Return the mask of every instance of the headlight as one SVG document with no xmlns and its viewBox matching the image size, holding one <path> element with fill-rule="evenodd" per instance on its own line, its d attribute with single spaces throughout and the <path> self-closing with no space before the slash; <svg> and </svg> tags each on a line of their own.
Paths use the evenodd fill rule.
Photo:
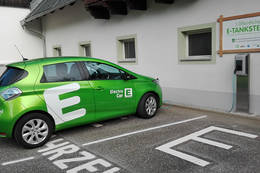
<svg viewBox="0 0 260 173">
<path fill-rule="evenodd" d="M 20 89 L 16 88 L 10 88 L 8 89 L 7 89 L 4 91 L 0 93 L 1 97 L 5 99 L 6 100 L 10 100 L 10 99 L 18 97 L 20 94 L 21 96 L 22 91 Z"/>
<path fill-rule="evenodd" d="M 155 79 L 152 81 L 158 85 L 159 85 L 159 78 Z"/>
</svg>

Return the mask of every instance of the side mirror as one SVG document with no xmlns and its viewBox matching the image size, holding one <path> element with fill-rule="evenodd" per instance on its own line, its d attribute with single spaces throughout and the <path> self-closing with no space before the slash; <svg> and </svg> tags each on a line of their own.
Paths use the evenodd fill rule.
<svg viewBox="0 0 260 173">
<path fill-rule="evenodd" d="M 126 73 L 122 75 L 122 79 L 125 80 L 131 80 L 132 79 L 130 75 Z"/>
</svg>

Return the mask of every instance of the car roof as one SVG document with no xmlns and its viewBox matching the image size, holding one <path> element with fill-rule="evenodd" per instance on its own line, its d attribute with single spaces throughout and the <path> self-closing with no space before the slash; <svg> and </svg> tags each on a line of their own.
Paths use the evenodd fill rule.
<svg viewBox="0 0 260 173">
<path fill-rule="evenodd" d="M 136 74 L 135 73 L 128 70 L 118 65 L 111 62 L 96 58 L 89 57 L 85 57 L 69 56 L 64 56 L 60 57 L 52 57 L 38 58 L 30 60 L 22 61 L 14 63 L 8 64 L 7 66 L 20 68 L 23 69 L 26 67 L 24 66 L 33 65 L 43 65 L 60 63 L 76 61 L 92 61 L 101 63 L 105 63 L 116 67 L 120 69 L 128 72 L 132 74 Z"/>
<path fill-rule="evenodd" d="M 17 62 L 9 64 L 6 66 L 19 67 L 21 68 L 28 65 L 34 65 L 39 64 L 43 65 L 47 64 L 58 63 L 68 62 L 75 61 L 93 61 L 103 63 L 107 63 L 113 65 L 117 65 L 107 61 L 101 59 L 86 57 L 68 56 L 64 56 L 60 57 L 50 57 L 40 58 L 29 60 Z"/>
</svg>

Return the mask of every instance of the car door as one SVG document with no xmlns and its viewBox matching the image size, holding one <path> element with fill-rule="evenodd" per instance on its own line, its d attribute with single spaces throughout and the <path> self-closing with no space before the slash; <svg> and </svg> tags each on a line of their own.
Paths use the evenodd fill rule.
<svg viewBox="0 0 260 173">
<path fill-rule="evenodd" d="M 83 62 L 83 67 L 86 71 L 88 73 L 90 85 L 93 87 L 94 91 L 95 102 L 96 108 L 96 116 L 98 120 L 111 118 L 128 114 L 135 113 L 136 110 L 135 105 L 135 89 L 134 84 L 132 80 L 123 80 L 122 76 L 125 72 L 113 66 L 103 63 L 88 61 Z"/>
<path fill-rule="evenodd" d="M 64 63 L 50 64 L 42 66 L 42 76 L 40 82 L 36 85 L 35 89 L 44 102 L 45 102 L 48 113 L 53 116 L 56 125 L 60 128 L 72 126 L 86 123 L 95 120 L 95 114 L 94 95 L 93 90 L 88 81 L 84 80 L 84 76 L 78 63 L 76 62 L 66 62 Z"/>
</svg>

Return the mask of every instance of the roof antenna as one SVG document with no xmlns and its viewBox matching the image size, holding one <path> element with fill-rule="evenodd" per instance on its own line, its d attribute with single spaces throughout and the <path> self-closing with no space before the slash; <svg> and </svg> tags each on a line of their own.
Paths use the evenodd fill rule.
<svg viewBox="0 0 260 173">
<path fill-rule="evenodd" d="M 25 61 L 29 59 L 25 58 L 24 57 L 16 45 L 14 45 L 19 53 L 22 57 L 23 61 Z"/>
</svg>

